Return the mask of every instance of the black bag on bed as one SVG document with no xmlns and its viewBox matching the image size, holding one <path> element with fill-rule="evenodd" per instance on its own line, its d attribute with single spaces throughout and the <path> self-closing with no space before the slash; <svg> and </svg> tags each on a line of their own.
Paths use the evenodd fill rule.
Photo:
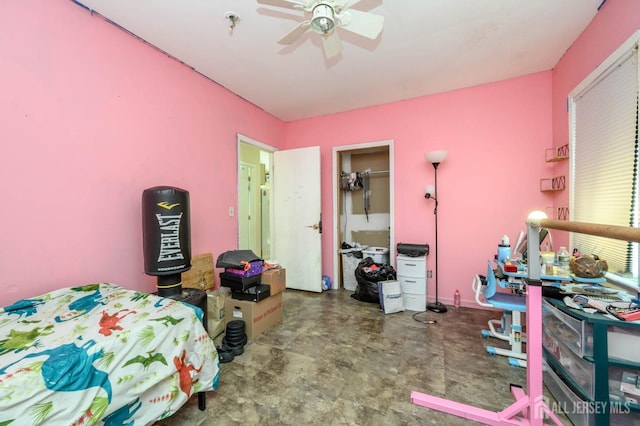
<svg viewBox="0 0 640 426">
<path fill-rule="evenodd" d="M 396 273 L 394 268 L 390 265 L 375 263 L 371 257 L 365 257 L 358 265 L 355 270 L 355 275 L 357 283 L 355 291 L 351 296 L 355 299 L 363 302 L 374 303 L 379 303 L 378 282 L 396 279 Z"/>
</svg>

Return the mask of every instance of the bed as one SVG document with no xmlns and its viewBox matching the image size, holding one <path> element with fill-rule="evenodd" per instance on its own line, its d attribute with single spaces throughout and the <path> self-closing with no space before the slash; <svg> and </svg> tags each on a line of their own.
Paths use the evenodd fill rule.
<svg viewBox="0 0 640 426">
<path fill-rule="evenodd" d="M 178 301 L 126 289 L 114 284 L 101 283 L 57 290 L 35 298 L 21 300 L 0 310 L 0 425 L 37 425 L 41 424 L 90 425 L 148 425 L 172 415 L 194 394 L 218 389 L 219 363 L 217 352 L 202 323 L 202 310 Z"/>
</svg>

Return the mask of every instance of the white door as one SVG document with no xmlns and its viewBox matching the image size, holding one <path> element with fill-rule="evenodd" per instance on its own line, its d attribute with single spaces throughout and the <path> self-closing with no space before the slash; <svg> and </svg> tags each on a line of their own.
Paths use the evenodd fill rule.
<svg viewBox="0 0 640 426">
<path fill-rule="evenodd" d="M 286 269 L 286 288 L 318 292 L 322 291 L 321 225 L 320 176 L 320 147 L 315 147 L 297 149 L 274 152 L 272 201 L 274 216 L 274 227 L 272 235 L 272 257 Z"/>
</svg>

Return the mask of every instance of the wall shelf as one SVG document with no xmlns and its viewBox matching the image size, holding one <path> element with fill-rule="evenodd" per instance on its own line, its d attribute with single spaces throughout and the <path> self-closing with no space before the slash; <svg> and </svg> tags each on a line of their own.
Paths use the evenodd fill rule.
<svg viewBox="0 0 640 426">
<path fill-rule="evenodd" d="M 559 220 L 569 220 L 569 208 L 565 206 L 561 206 L 557 207 L 546 207 L 547 216 L 552 219 Z"/>
<path fill-rule="evenodd" d="M 546 149 L 545 154 L 545 162 L 555 162 L 567 160 L 569 157 L 569 148 L 568 143 L 560 146 L 553 148 Z"/>
<path fill-rule="evenodd" d="M 540 179 L 540 192 L 550 192 L 561 191 L 565 189 L 565 176 L 556 176 L 556 177 Z"/>
</svg>

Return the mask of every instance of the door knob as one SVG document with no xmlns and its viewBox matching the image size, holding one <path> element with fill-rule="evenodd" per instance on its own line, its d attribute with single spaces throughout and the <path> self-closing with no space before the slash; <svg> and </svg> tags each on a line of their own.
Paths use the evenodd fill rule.
<svg viewBox="0 0 640 426">
<path fill-rule="evenodd" d="M 311 225 L 307 225 L 306 227 L 312 228 L 316 230 L 319 229 L 319 225 L 318 224 L 315 224 Z"/>
</svg>

